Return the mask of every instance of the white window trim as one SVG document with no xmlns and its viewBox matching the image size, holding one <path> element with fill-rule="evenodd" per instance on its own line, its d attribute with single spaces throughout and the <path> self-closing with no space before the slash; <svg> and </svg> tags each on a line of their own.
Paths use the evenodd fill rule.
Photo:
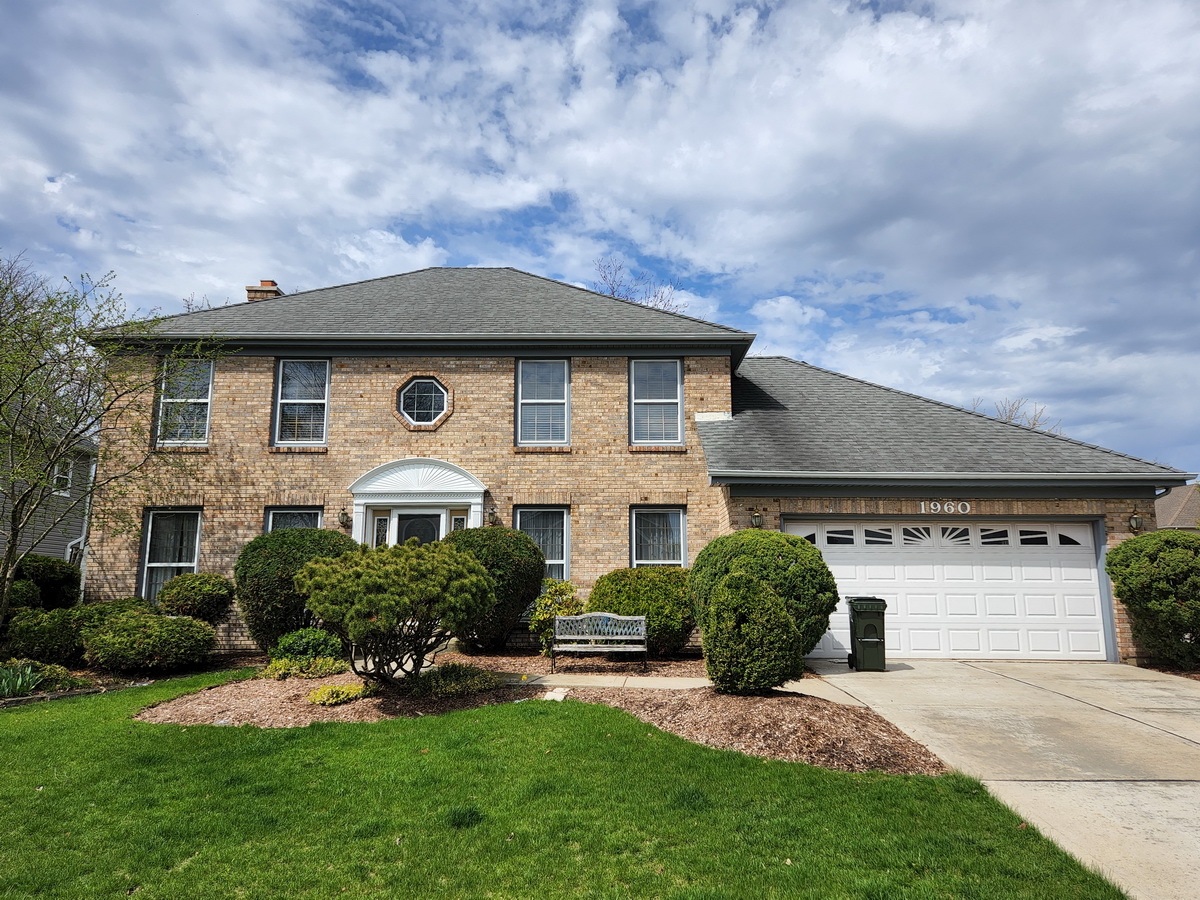
<svg viewBox="0 0 1200 900">
<path fill-rule="evenodd" d="M 448 415 L 449 407 L 449 391 L 434 377 L 417 377 L 412 379 L 400 390 L 397 400 L 397 409 L 400 415 L 411 425 L 421 427 L 435 426 Z M 442 398 L 442 409 L 438 414 L 428 421 L 419 421 L 410 416 L 404 408 L 404 395 L 418 384 L 428 383 L 434 385 L 441 394 Z"/>
<path fill-rule="evenodd" d="M 147 511 L 146 532 L 143 551 L 142 596 L 146 597 L 150 582 L 150 573 L 153 568 L 181 568 L 188 564 L 175 562 L 169 563 L 151 563 L 149 559 L 154 527 L 154 518 L 159 515 L 165 515 L 194 514 L 197 518 L 196 536 L 192 554 L 191 571 L 194 573 L 198 571 L 198 563 L 199 549 L 203 524 L 202 510 L 196 509 L 159 509 Z"/>
<path fill-rule="evenodd" d="M 686 567 L 688 558 L 687 543 L 686 509 L 682 507 L 636 507 L 630 509 L 629 530 L 629 547 L 631 567 Z M 636 520 L 638 515 L 644 513 L 665 513 L 663 512 L 677 513 L 679 517 L 680 529 L 680 557 L 678 561 L 662 561 L 640 560 L 637 557 Z"/>
<path fill-rule="evenodd" d="M 323 446 L 327 444 L 328 434 L 330 379 L 331 366 L 329 360 L 306 358 L 279 359 L 276 369 L 275 403 L 274 416 L 275 446 Z M 283 372 L 285 364 L 293 362 L 322 362 L 325 367 L 324 395 L 322 399 L 282 400 Z M 280 437 L 282 425 L 282 408 L 284 403 L 291 404 L 320 404 L 324 411 L 322 432 L 324 436 L 319 440 L 305 441 L 285 440 Z"/>
<path fill-rule="evenodd" d="M 629 438 L 632 445 L 662 446 L 673 445 L 682 445 L 684 441 L 684 426 L 683 365 L 681 359 L 630 359 L 628 372 L 629 398 Z M 635 420 L 635 407 L 640 404 L 661 404 L 673 402 L 677 405 L 677 423 L 678 437 L 675 441 L 641 440 L 636 439 Z M 635 380 L 634 369 L 638 363 L 673 363 L 676 367 L 677 379 L 676 377 L 677 392 L 675 400 L 659 399 L 647 399 L 639 400 L 635 398 Z"/>
<path fill-rule="evenodd" d="M 571 437 L 571 370 L 570 361 L 566 359 L 530 359 L 528 360 L 518 360 L 516 376 L 517 398 L 517 411 L 516 420 L 517 442 L 518 446 L 569 446 Z M 526 362 L 533 363 L 559 363 L 563 366 L 564 384 L 564 398 L 560 400 L 550 400 L 524 399 L 522 395 L 522 368 Z M 559 441 L 544 441 L 526 440 L 521 436 L 522 417 L 521 412 L 525 405 L 534 406 L 547 406 L 562 405 L 564 412 L 564 439 Z"/>
<path fill-rule="evenodd" d="M 571 534 L 571 521 L 570 508 L 562 506 L 541 506 L 537 507 L 517 507 L 515 519 L 516 530 L 520 530 L 521 517 L 523 513 L 548 512 L 554 512 L 562 514 L 563 528 L 563 551 L 564 555 L 562 559 L 554 559 L 546 558 L 546 565 L 561 564 L 563 568 L 563 576 L 561 580 L 565 581 L 570 579 Z"/>
<path fill-rule="evenodd" d="M 212 360 L 180 360 L 180 362 L 208 362 L 208 388 L 205 398 L 172 398 L 167 396 L 167 373 L 164 368 L 160 385 L 160 397 L 156 439 L 156 443 L 161 446 L 203 446 L 208 444 L 211 421 L 211 401 L 214 373 L 214 366 Z M 204 436 L 200 439 L 190 440 L 167 439 L 160 437 L 163 424 L 167 419 L 167 406 L 177 404 L 198 404 L 202 402 L 205 406 Z"/>
<path fill-rule="evenodd" d="M 317 517 L 317 525 L 314 527 L 322 527 L 324 520 L 323 510 L 310 507 L 272 507 L 267 509 L 266 524 L 266 533 L 274 532 L 274 516 L 279 513 L 305 513 L 307 514 L 316 513 Z"/>
<path fill-rule="evenodd" d="M 60 460 L 54 465 L 51 477 L 52 492 L 57 496 L 69 497 L 74 481 L 74 460 Z M 65 484 L 60 484 L 60 479 L 65 479 Z"/>
</svg>

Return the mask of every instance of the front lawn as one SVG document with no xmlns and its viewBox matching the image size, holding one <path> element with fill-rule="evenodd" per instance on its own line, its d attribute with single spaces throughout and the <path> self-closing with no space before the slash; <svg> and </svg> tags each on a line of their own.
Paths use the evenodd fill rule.
<svg viewBox="0 0 1200 900">
<path fill-rule="evenodd" d="M 609 707 L 572 702 L 528 701 L 417 719 L 367 724 L 320 724 L 298 729 L 150 725 L 129 720 L 141 706 L 229 679 L 229 673 L 201 675 L 103 695 L 0 711 L 0 898 L 155 898 L 638 897 L 863 898 L 1122 897 L 1121 893 L 1056 849 L 966 778 L 844 774 L 695 746 Z"/>
</svg>

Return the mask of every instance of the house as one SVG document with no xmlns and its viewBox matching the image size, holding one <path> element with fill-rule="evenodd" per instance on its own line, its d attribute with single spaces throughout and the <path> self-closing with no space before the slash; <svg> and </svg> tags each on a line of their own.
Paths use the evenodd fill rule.
<svg viewBox="0 0 1200 900">
<path fill-rule="evenodd" d="M 247 288 L 249 302 L 167 318 L 157 336 L 164 343 L 219 337 L 228 353 L 165 382 L 153 405 L 159 452 L 192 454 L 192 476 L 169 493 L 128 491 L 119 501 L 144 516 L 141 536 L 99 531 L 92 536 L 92 596 L 153 596 L 167 577 L 190 570 L 229 573 L 240 547 L 265 530 L 306 524 L 341 530 L 370 545 L 437 537 L 452 529 L 499 521 L 530 533 L 546 553 L 548 573 L 587 588 L 610 569 L 646 565 L 688 565 L 709 540 L 736 528 L 775 528 L 810 539 L 825 553 L 844 597 L 868 593 L 888 600 L 887 637 L 890 656 L 1120 660 L 1136 655 L 1121 606 L 1113 599 L 1101 566 L 1104 549 L 1130 535 L 1133 516 L 1152 527 L 1156 491 L 1187 481 L 1187 473 L 864 382 L 789 359 L 748 357 L 754 334 L 652 309 L 509 268 L 434 268 L 286 296 L 271 281 Z M 817 654 L 844 657 L 849 636 L 845 613 L 839 611 Z"/>
<path fill-rule="evenodd" d="M 12 486 L 18 494 L 32 487 L 36 494 L 45 496 L 35 500 L 36 510 L 26 526 L 19 530 L 18 549 L 82 564 L 88 516 L 87 494 L 91 481 L 96 449 L 94 442 L 86 441 L 81 443 L 77 451 L 64 456 L 55 462 L 45 481 L 32 486 L 29 482 L 19 482 Z M 0 492 L 0 555 L 6 548 L 11 526 L 9 519 L 12 502 L 7 494 Z"/>
<path fill-rule="evenodd" d="M 1156 501 L 1156 519 L 1158 529 L 1174 529 L 1194 531 L 1200 530 L 1200 485 L 1187 484 L 1172 489 L 1159 496 Z"/>
</svg>

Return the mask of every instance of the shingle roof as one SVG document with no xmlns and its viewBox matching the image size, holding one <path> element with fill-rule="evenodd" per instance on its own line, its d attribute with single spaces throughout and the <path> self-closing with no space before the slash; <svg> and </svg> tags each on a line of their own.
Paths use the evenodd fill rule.
<svg viewBox="0 0 1200 900">
<path fill-rule="evenodd" d="M 1192 483 L 1173 489 L 1156 499 L 1156 515 L 1158 528 L 1165 528 L 1195 530 L 1200 529 L 1200 486 Z"/>
<path fill-rule="evenodd" d="M 734 379 L 732 420 L 697 422 L 711 475 L 718 480 L 778 482 L 835 481 L 871 476 L 902 481 L 959 477 L 972 480 L 1012 478 L 1073 481 L 1090 476 L 1106 482 L 1160 480 L 1164 486 L 1186 480 L 1186 473 L 1071 439 L 1031 429 L 781 357 L 748 357 L 742 362 Z"/>
<path fill-rule="evenodd" d="M 750 344 L 754 336 L 736 329 L 618 299 L 511 268 L 429 268 L 413 272 L 178 315 L 163 320 L 156 333 L 169 339 L 206 337 L 303 340 L 334 339 L 477 339 L 520 338 L 585 340 L 634 338 Z"/>
</svg>

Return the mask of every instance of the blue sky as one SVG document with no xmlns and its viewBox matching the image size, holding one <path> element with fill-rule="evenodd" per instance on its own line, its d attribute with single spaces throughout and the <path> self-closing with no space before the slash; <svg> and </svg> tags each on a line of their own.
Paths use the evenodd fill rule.
<svg viewBox="0 0 1200 900">
<path fill-rule="evenodd" d="M 0 76 L 0 254 L 23 252 L 45 275 L 114 272 L 131 308 L 177 311 L 183 296 L 239 302 L 247 285 L 271 277 L 289 292 L 439 265 L 509 265 L 578 284 L 593 281 L 596 258 L 612 253 L 682 288 L 689 313 L 757 332 L 756 353 L 778 353 L 959 405 L 1026 396 L 1046 406 L 1068 435 L 1194 472 L 1200 464 L 1200 101 L 1200 6 L 1192 0 L 958 0 L 922 2 L 463 3 L 305 0 L 107 1 L 44 0 L 6 5 Z"/>
</svg>

